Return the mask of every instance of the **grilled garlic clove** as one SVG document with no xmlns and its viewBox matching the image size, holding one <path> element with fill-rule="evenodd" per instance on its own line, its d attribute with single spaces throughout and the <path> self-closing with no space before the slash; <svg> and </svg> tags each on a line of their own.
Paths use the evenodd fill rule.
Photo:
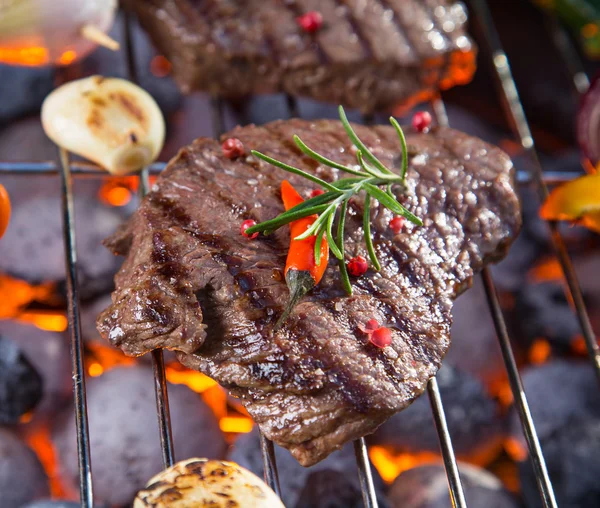
<svg viewBox="0 0 600 508">
<path fill-rule="evenodd" d="M 91 77 L 67 83 L 52 92 L 43 102 L 41 115 L 43 128 L 50 139 L 63 148 L 97 163 L 111 173 L 117 175 L 122 175 L 139 170 L 156 159 L 164 143 L 165 127 L 163 116 L 154 99 L 144 90 L 128 81 L 122 79 L 91 76 Z"/>
<path fill-rule="evenodd" d="M 285 508 L 278 497 L 265 483 L 252 473 L 234 463 L 215 460 L 193 458 L 178 463 L 153 477 L 146 488 L 138 493 L 134 502 L 133 508 L 182 508 L 194 506 L 210 506 L 216 508 L 222 508 L 234 506 L 253 508 Z"/>
</svg>

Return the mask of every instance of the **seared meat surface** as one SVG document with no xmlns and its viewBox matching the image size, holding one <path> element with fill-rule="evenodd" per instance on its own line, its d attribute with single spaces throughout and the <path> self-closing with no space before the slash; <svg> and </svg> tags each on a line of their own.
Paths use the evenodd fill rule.
<svg viewBox="0 0 600 508">
<path fill-rule="evenodd" d="M 157 48 L 172 64 L 173 74 L 183 91 L 201 90 L 227 97 L 283 92 L 361 109 L 365 112 L 389 109 L 399 104 L 423 100 L 440 88 L 444 89 L 470 81 L 475 69 L 475 47 L 463 28 L 467 17 L 462 3 L 443 0 L 127 0 L 126 4 L 135 11 Z M 318 11 L 323 19 L 322 28 L 309 34 L 300 27 L 296 18 L 311 11 Z"/>
<path fill-rule="evenodd" d="M 178 351 L 181 362 L 212 377 L 240 398 L 267 437 L 289 449 L 304 466 L 314 464 L 348 441 L 372 432 L 393 414 L 410 404 L 423 390 L 428 379 L 435 374 L 450 343 L 451 303 L 485 264 L 503 257 L 520 227 L 520 210 L 512 179 L 513 168 L 507 154 L 475 138 L 448 128 L 435 128 L 428 134 L 407 133 L 409 153 L 408 191 L 398 199 L 425 222 L 421 228 L 407 222 L 398 235 L 389 228 L 391 212 L 373 204 L 371 214 L 374 244 L 383 268 L 352 280 L 354 294 L 349 298 L 343 290 L 334 257 L 321 283 L 297 306 L 281 329 L 272 330 L 290 294 L 282 276 L 289 242 L 288 226 L 267 237 L 250 240 L 240 235 L 240 224 L 244 219 L 267 220 L 283 211 L 279 188 L 285 177 L 306 197 L 311 190 L 310 183 L 248 155 L 231 161 L 223 155 L 219 141 L 200 138 L 174 158 L 130 221 L 106 242 L 110 248 L 127 259 L 117 276 L 112 305 L 97 319 L 100 333 L 128 355 L 141 355 L 159 346 Z M 301 155 L 291 140 L 294 133 L 325 156 L 345 164 L 355 164 L 355 155 L 339 121 L 290 120 L 234 129 L 223 137 L 239 137 L 248 152 L 252 148 L 330 180 L 340 177 L 335 171 Z M 400 165 L 400 144 L 393 128 L 354 126 L 358 135 L 382 162 L 397 171 Z M 351 200 L 346 229 L 346 256 L 367 255 L 362 232 L 362 197 Z M 373 318 L 392 329 L 392 345 L 381 350 L 372 345 L 358 327 Z"/>
</svg>

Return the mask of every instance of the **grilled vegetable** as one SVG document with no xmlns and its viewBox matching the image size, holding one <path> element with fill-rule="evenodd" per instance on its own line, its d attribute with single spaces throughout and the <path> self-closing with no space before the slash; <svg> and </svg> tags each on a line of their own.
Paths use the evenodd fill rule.
<svg viewBox="0 0 600 508">
<path fill-rule="evenodd" d="M 594 231 L 600 232 L 600 173 L 583 176 L 554 189 L 540 210 L 541 217 L 547 220 L 565 220 L 578 221 L 583 225 Z"/>
<path fill-rule="evenodd" d="M 121 175 L 137 171 L 155 160 L 163 146 L 165 131 L 164 119 L 158 106 L 152 97 L 144 90 L 128 81 L 121 79 L 93 76 L 68 83 L 55 90 L 46 98 L 42 107 L 42 124 L 47 135 L 59 146 L 95 162 L 113 174 Z"/>
<path fill-rule="evenodd" d="M 0 62 L 15 65 L 35 66 L 56 64 L 66 65 L 85 56 L 100 44 L 116 51 L 120 45 L 105 34 L 113 24 L 117 2 L 113 0 L 9 0 L 0 3 Z"/>
<path fill-rule="evenodd" d="M 0 238 L 2 237 L 8 226 L 11 210 L 11 206 L 8 194 L 4 186 L 0 185 Z"/>
<path fill-rule="evenodd" d="M 319 283 L 327 267 L 329 256 L 329 246 L 324 232 L 320 232 L 320 238 L 314 235 L 303 239 L 296 239 L 315 223 L 318 215 L 311 215 L 297 220 L 290 223 L 290 229 L 291 239 L 284 273 L 287 284 L 290 290 L 290 299 L 279 320 L 278 324 L 283 323 L 295 305 L 310 291 Z M 302 203 L 303 199 L 288 181 L 284 180 L 281 185 L 281 194 L 286 211 Z"/>
<path fill-rule="evenodd" d="M 208 506 L 212 508 L 226 508 L 234 506 L 252 508 L 285 508 L 277 496 L 265 483 L 252 473 L 234 463 L 215 460 L 192 458 L 178 463 L 155 476 L 150 480 L 146 488 L 138 493 L 134 502 L 134 508 L 180 508 Z"/>
</svg>

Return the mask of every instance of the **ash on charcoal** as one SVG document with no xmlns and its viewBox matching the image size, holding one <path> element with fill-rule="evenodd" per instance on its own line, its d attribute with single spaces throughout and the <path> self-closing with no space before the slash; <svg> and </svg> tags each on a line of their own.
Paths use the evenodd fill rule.
<svg viewBox="0 0 600 508">
<path fill-rule="evenodd" d="M 17 344 L 5 337 L 0 336 L 0 425 L 8 425 L 18 423 L 21 416 L 34 408 L 42 398 L 42 378 L 31 363 L 27 359 Z"/>
<path fill-rule="evenodd" d="M 49 416 L 58 411 L 64 402 L 70 400 L 72 396 L 71 364 L 68 339 L 65 334 L 41 330 L 35 326 L 8 320 L 0 320 L 0 335 L 8 337 L 19 347 L 27 359 L 41 376 L 43 384 L 43 395 L 40 403 L 35 409 L 34 417 Z"/>
<path fill-rule="evenodd" d="M 362 507 L 363 503 L 358 478 L 358 472 L 353 447 L 347 444 L 342 450 L 333 453 L 320 463 L 308 468 L 301 466 L 287 450 L 275 445 L 275 450 L 283 501 L 286 506 L 292 508 L 343 508 Z M 228 455 L 228 459 L 248 469 L 262 478 L 264 472 L 258 432 L 256 428 L 251 432 L 239 437 Z M 380 508 L 389 507 L 384 494 L 384 483 L 375 469 L 371 467 L 373 474 Z"/>
<path fill-rule="evenodd" d="M 445 360 L 446 363 L 461 371 L 471 375 L 488 386 L 499 379 L 506 377 L 504 365 L 495 330 L 487 302 L 481 278 L 477 277 L 473 282 L 473 286 L 459 297 L 454 304 L 452 311 L 453 320 L 451 332 L 452 342 Z"/>
<path fill-rule="evenodd" d="M 491 457 L 499 448 L 505 431 L 498 404 L 489 395 L 481 383 L 469 375 L 445 364 L 436 375 L 445 409 L 446 418 L 456 454 L 460 457 Z M 371 443 L 391 447 L 397 452 L 411 453 L 426 451 L 439 453 L 439 440 L 432 417 L 430 404 L 426 392 L 408 408 L 395 415 L 382 425 L 369 439 Z"/>
<path fill-rule="evenodd" d="M 538 283 L 528 283 L 522 286 L 516 295 L 515 312 L 515 319 L 513 325 L 514 334 L 515 338 L 528 347 L 537 339 L 542 337 L 548 340 L 552 345 L 561 349 L 568 349 L 574 339 L 581 331 L 576 315 L 569 305 L 563 285 L 559 282 L 542 282 Z"/>
<path fill-rule="evenodd" d="M 449 497 L 447 477 L 443 465 L 432 464 L 422 466 L 407 470 L 399 475 L 394 482 L 388 494 L 392 508 L 451 508 L 452 504 Z M 518 508 L 519 504 L 508 491 L 504 489 L 500 479 L 483 469 L 465 464 L 461 464 L 459 468 L 467 505 L 476 508 Z"/>
<path fill-rule="evenodd" d="M 558 505 L 562 508 L 597 508 L 600 504 L 600 453 L 600 419 L 579 419 L 571 420 L 551 434 L 544 437 L 541 443 L 548 470 L 554 489 Z M 521 463 L 520 472 L 523 492 L 528 507 L 535 508 L 542 506 L 536 483 L 535 475 L 529 461 Z"/>
<path fill-rule="evenodd" d="M 143 488 L 151 477 L 163 469 L 156 411 L 152 369 L 140 366 L 114 368 L 100 377 L 88 379 L 87 394 L 93 471 L 94 491 L 99 501 L 118 506 L 130 503 L 139 489 Z M 176 458 L 194 456 L 212 458 L 223 458 L 226 445 L 215 416 L 198 395 L 183 385 L 169 385 L 169 397 Z M 53 432 L 53 441 L 56 445 L 62 477 L 74 489 L 78 484 L 78 477 L 75 422 L 72 408 L 68 408 L 58 420 Z"/>
<path fill-rule="evenodd" d="M 0 271 L 32 283 L 55 281 L 64 281 L 65 273 L 61 204 L 58 180 L 34 180 L 21 178 L 8 180 L 5 185 L 12 198 L 13 206 L 11 220 L 0 247 Z M 100 182 L 78 181 L 74 191 L 74 206 L 75 210 L 80 291 L 83 298 L 110 291 L 113 285 L 113 277 L 121 261 L 102 246 L 102 240 L 114 232 L 125 216 L 124 211 L 104 204 L 97 197 Z"/>
<path fill-rule="evenodd" d="M 15 435 L 7 430 L 0 428 L 0 505 L 4 508 L 20 508 L 25 504 L 36 499 L 48 496 L 49 492 L 48 480 L 43 468 L 35 453 Z"/>
<path fill-rule="evenodd" d="M 579 420 L 600 420 L 600 396 L 595 375 L 591 366 L 585 361 L 555 360 L 540 366 L 527 368 L 522 374 L 525 392 L 528 396 L 529 405 L 539 438 L 543 441 L 550 438 L 557 430 L 566 426 L 570 421 Z M 510 416 L 510 432 L 513 437 L 519 440 L 524 447 L 526 446 L 517 412 L 513 407 Z"/>
</svg>

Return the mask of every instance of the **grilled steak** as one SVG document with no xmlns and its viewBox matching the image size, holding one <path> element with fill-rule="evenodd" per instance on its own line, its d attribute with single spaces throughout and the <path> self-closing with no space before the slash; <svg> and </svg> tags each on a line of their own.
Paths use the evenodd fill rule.
<svg viewBox="0 0 600 508">
<path fill-rule="evenodd" d="M 134 10 L 157 47 L 172 63 L 173 74 L 183 91 L 200 90 L 227 97 L 280 92 L 341 104 L 368 112 L 426 99 L 435 91 L 470 81 L 475 69 L 475 47 L 465 32 L 466 13 L 462 4 L 443 0 L 127 0 L 127 4 Z M 323 18 L 323 26 L 314 33 L 306 33 L 299 25 L 296 17 L 313 10 L 319 11 Z"/>
<path fill-rule="evenodd" d="M 161 346 L 177 351 L 181 362 L 210 376 L 239 397 L 267 437 L 290 450 L 303 465 L 312 465 L 349 440 L 371 433 L 390 416 L 408 405 L 422 392 L 428 379 L 435 374 L 450 343 L 451 303 L 485 264 L 503 257 L 520 226 L 519 203 L 512 184 L 512 165 L 506 154 L 480 140 L 447 128 L 436 128 L 427 134 L 408 133 L 410 158 L 407 194 L 398 198 L 425 221 L 421 228 L 406 223 L 403 231 L 395 235 L 388 225 L 392 215 L 386 208 L 372 206 L 373 241 L 383 269 L 353 280 L 354 296 L 344 294 L 334 259 L 320 284 L 295 308 L 283 327 L 274 332 L 274 325 L 289 295 L 282 273 L 289 243 L 287 226 L 268 236 L 249 241 L 239 233 L 243 219 L 266 220 L 284 211 L 278 189 L 284 176 L 305 196 L 311 190 L 306 181 L 250 156 L 227 160 L 217 140 L 199 139 L 183 149 L 169 165 L 131 220 L 106 243 L 116 253 L 127 257 L 118 275 L 112 304 L 97 320 L 101 334 L 129 355 L 139 355 Z M 355 164 L 355 155 L 339 122 L 291 120 L 238 128 L 225 135 L 240 138 L 247 150 L 255 149 L 329 180 L 336 178 L 335 171 L 301 155 L 290 140 L 294 133 L 325 156 L 345 164 Z M 399 167 L 400 144 L 392 127 L 355 127 L 358 135 L 388 167 Z M 361 226 L 363 198 L 354 197 L 347 222 L 347 256 L 366 255 Z M 373 317 L 392 329 L 392 345 L 383 349 L 376 348 L 358 328 Z"/>
</svg>

